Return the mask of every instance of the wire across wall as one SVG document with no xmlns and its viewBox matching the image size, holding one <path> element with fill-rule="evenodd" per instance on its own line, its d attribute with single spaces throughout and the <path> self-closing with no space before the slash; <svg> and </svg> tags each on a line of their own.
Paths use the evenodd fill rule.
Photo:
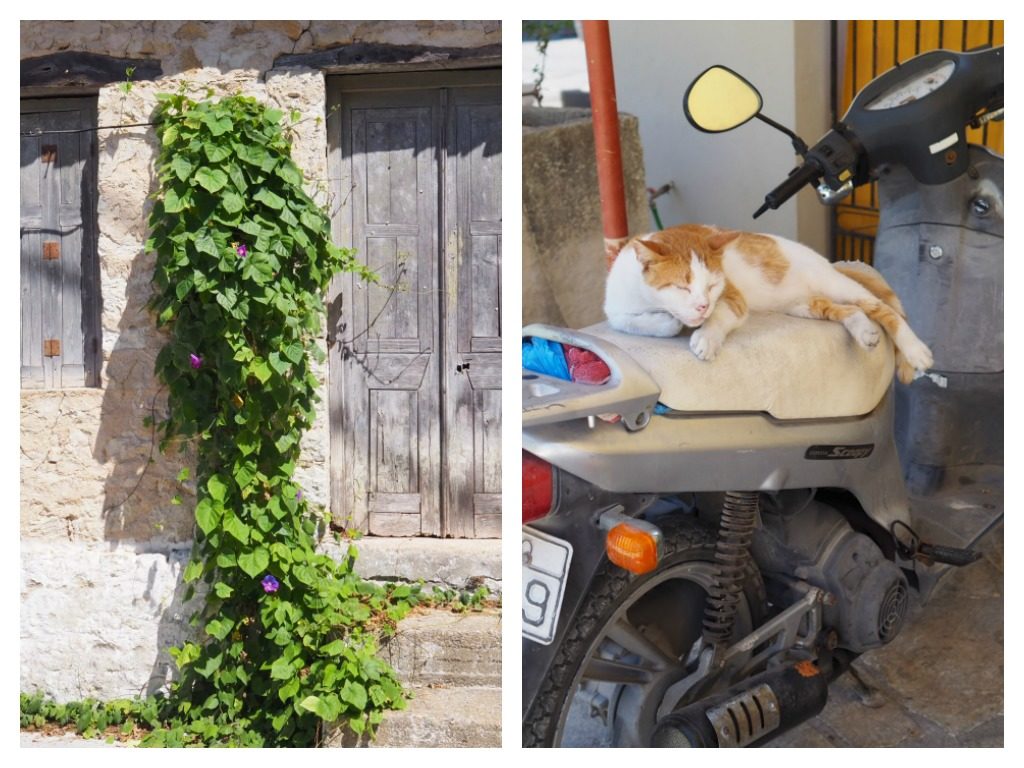
<svg viewBox="0 0 1024 768">
<path fill-rule="evenodd" d="M 835 63 L 841 74 L 841 88 L 837 78 L 833 83 L 836 118 L 845 114 L 855 94 L 878 75 L 923 52 L 939 49 L 965 51 L 984 46 L 998 46 L 1003 44 L 1003 20 L 901 20 L 857 20 L 845 22 L 845 61 Z M 833 209 L 834 259 L 872 262 L 875 236 L 879 218 L 877 184 L 873 183 L 857 188 L 850 197 Z M 987 123 L 980 129 L 968 128 L 967 139 L 970 143 L 981 144 L 1003 155 L 1003 125 L 1002 121 Z M 834 22 L 833 40 L 837 39 L 839 22 Z M 834 45 L 833 58 L 841 54 Z"/>
</svg>

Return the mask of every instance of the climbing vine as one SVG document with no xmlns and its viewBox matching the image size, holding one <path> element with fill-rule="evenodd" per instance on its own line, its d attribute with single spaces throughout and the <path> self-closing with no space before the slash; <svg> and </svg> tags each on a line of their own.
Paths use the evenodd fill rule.
<svg viewBox="0 0 1024 768">
<path fill-rule="evenodd" d="M 156 371 L 168 390 L 168 417 L 158 425 L 162 451 L 185 443 L 196 447 L 195 547 L 184 575 L 190 594 L 197 583 L 205 583 L 206 603 L 194 619 L 200 638 L 171 651 L 181 672 L 163 708 L 163 724 L 151 738 L 181 741 L 181 733 L 210 744 L 230 733 L 233 743 L 300 746 L 314 744 L 326 724 L 342 720 L 357 734 L 372 733 L 386 709 L 404 707 L 403 692 L 392 669 L 376 656 L 379 623 L 397 620 L 408 603 L 391 601 L 385 589 L 360 580 L 352 571 L 355 549 L 340 563 L 315 549 L 323 522 L 294 479 L 301 435 L 313 422 L 317 383 L 310 361 L 324 359 L 319 344 L 325 291 L 332 276 L 342 269 L 372 278 L 350 251 L 332 245 L 328 217 L 303 189 L 303 176 L 290 157 L 291 146 L 282 128 L 282 112 L 239 95 L 217 101 L 194 101 L 183 92 L 161 96 L 154 123 L 162 144 L 157 165 L 160 185 L 151 214 L 147 250 L 156 254 L 152 311 L 170 339 L 157 357 Z"/>
</svg>

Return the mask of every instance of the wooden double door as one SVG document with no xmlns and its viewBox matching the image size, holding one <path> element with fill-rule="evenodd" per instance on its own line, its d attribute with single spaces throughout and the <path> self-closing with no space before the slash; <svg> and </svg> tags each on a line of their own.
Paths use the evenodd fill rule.
<svg viewBox="0 0 1024 768">
<path fill-rule="evenodd" d="M 379 283 L 369 285 L 346 274 L 338 277 L 331 289 L 330 357 L 332 516 L 375 535 L 478 537 L 500 537 L 501 419 L 500 394 L 501 137 L 500 72 L 485 71 L 334 77 L 329 90 L 332 192 L 336 240 L 379 274 Z"/>
</svg>

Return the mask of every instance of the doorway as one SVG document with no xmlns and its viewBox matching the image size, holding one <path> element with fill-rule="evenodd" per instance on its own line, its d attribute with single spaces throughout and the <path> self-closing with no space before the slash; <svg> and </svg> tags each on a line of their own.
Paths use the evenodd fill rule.
<svg viewBox="0 0 1024 768">
<path fill-rule="evenodd" d="M 349 527 L 384 536 L 500 537 L 501 417 L 500 394 L 501 137 L 500 70 L 342 76 L 331 79 L 329 89 L 332 210 L 337 244 L 351 248 L 381 279 L 368 285 L 347 274 L 337 277 L 330 292 L 330 387 L 332 516 Z"/>
</svg>

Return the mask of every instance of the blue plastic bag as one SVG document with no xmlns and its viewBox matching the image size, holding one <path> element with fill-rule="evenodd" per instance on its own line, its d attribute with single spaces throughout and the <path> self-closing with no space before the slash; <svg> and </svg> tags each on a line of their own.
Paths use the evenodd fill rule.
<svg viewBox="0 0 1024 768">
<path fill-rule="evenodd" d="M 522 344 L 522 367 L 528 370 L 548 375 L 565 380 L 571 380 L 569 369 L 561 343 L 537 337 L 524 338 Z"/>
</svg>

